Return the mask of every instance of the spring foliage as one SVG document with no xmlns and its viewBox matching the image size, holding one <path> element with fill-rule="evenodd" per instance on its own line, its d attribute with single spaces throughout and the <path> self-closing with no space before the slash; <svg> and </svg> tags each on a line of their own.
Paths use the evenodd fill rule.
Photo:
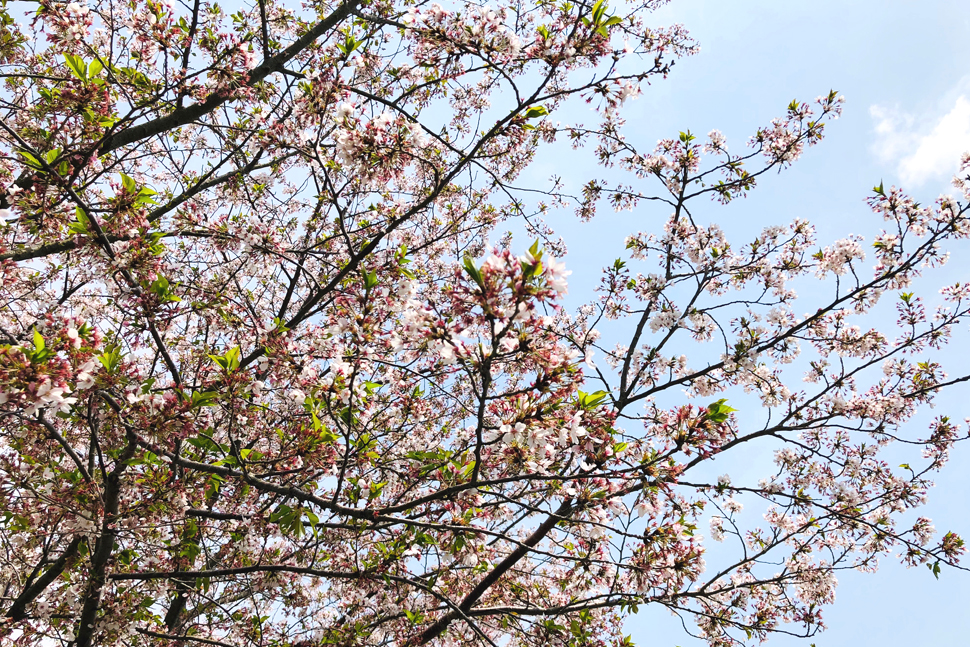
<svg viewBox="0 0 970 647">
<path fill-rule="evenodd" d="M 913 280 L 946 261 L 947 245 L 969 234 L 970 158 L 956 180 L 957 196 L 923 207 L 895 188 L 877 187 L 868 202 L 887 224 L 875 238 L 818 243 L 808 222 L 769 225 L 753 241 L 729 242 L 721 228 L 694 217 L 691 206 L 739 199 L 765 174 L 791 165 L 842 109 L 837 93 L 793 104 L 736 150 L 716 130 L 704 139 L 686 132 L 641 151 L 622 119 L 624 105 L 696 48 L 683 28 L 653 25 L 654 0 L 612 7 L 603 2 L 433 3 L 384 0 L 216 3 L 143 0 L 40 3 L 25 16 L 4 0 L 0 20 L 0 207 L 0 614 L 0 636 L 17 645 L 570 645 L 624 645 L 622 618 L 651 603 L 682 614 L 711 645 L 730 645 L 780 629 L 810 635 L 819 630 L 840 569 L 872 570 L 883 555 L 933 569 L 958 562 L 962 540 L 907 512 L 924 502 L 929 481 L 963 431 L 943 415 L 925 432 L 907 423 L 945 386 L 967 378 L 947 376 L 938 351 L 969 314 L 970 286 L 946 286 L 928 313 Z M 631 232 L 621 259 L 608 254 L 600 287 L 576 313 L 561 306 L 569 274 L 544 219 L 573 210 L 585 220 L 604 207 L 630 210 L 647 231 Z M 522 187 L 516 182 L 540 148 L 559 141 L 587 152 L 589 181 L 581 186 Z M 760 480 L 710 476 L 715 455 L 727 467 L 760 450 L 775 458 Z M 511 220 L 545 242 L 526 249 L 498 233 Z M 895 468 L 883 452 L 897 440 L 919 446 L 911 463 Z M 593 125 L 557 122 L 570 101 L 593 107 Z M 821 293 L 797 303 L 791 283 L 818 276 Z M 870 310 L 898 312 L 871 329 Z"/>
</svg>

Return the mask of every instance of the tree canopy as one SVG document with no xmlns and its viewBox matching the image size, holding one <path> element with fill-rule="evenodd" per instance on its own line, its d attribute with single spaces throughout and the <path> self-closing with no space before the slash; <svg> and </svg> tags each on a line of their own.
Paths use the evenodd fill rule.
<svg viewBox="0 0 970 647">
<path fill-rule="evenodd" d="M 887 555 L 934 570 L 958 563 L 964 541 L 912 514 L 964 431 L 944 414 L 918 430 L 911 422 L 943 387 L 970 380 L 970 374 L 947 375 L 940 350 L 968 317 L 970 285 L 946 285 L 930 307 L 918 293 L 947 258 L 948 245 L 969 236 L 970 156 L 963 158 L 954 196 L 923 206 L 896 188 L 875 187 L 868 204 L 887 224 L 873 236 L 819 242 L 809 222 L 771 223 L 752 240 L 730 242 L 722 228 L 695 215 L 694 204 L 741 199 L 764 175 L 792 165 L 842 110 L 838 92 L 791 104 L 743 145 L 681 131 L 646 151 L 629 138 L 622 107 L 697 48 L 683 27 L 654 25 L 658 2 L 407 2 L 363 0 L 217 4 L 200 0 L 42 1 L 24 17 L 4 0 L 0 12 L 0 274 L 0 637 L 14 645 L 186 645 L 304 647 L 323 645 L 630 645 L 621 622 L 646 604 L 667 606 L 713 646 L 736 645 L 777 631 L 816 634 L 842 569 L 872 570 Z M 593 218 L 602 207 L 635 212 L 625 249 L 604 252 L 601 285 L 576 312 L 562 306 L 568 275 L 552 218 Z M 570 143 L 590 160 L 584 185 L 522 185 L 523 172 L 542 147 Z M 714 470 L 747 457 L 754 446 L 774 453 L 774 466 L 753 483 Z M 798 299 L 792 283 L 816 276 L 824 298 Z M 593 123 L 561 122 L 566 105 L 591 106 Z M 893 445 L 915 447 L 911 462 L 898 467 L 885 456 Z M 533 246 L 502 233 L 503 225 L 527 232 Z M 744 392 L 761 411 L 735 411 Z"/>
</svg>

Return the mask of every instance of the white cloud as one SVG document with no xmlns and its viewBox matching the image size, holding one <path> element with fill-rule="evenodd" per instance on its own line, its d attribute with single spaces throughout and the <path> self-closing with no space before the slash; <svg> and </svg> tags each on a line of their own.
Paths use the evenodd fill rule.
<svg viewBox="0 0 970 647">
<path fill-rule="evenodd" d="M 869 107 L 877 139 L 873 147 L 875 152 L 883 161 L 894 165 L 901 181 L 905 185 L 919 186 L 931 179 L 946 177 L 956 171 L 961 154 L 970 150 L 970 94 L 965 93 L 957 96 L 951 108 L 941 117 L 934 115 L 922 115 L 918 117 L 893 108 L 876 105 Z"/>
<path fill-rule="evenodd" d="M 906 114 L 898 109 L 877 105 L 872 105 L 869 111 L 872 118 L 875 123 L 874 129 L 877 135 L 877 139 L 873 147 L 878 157 L 885 162 L 895 162 L 909 149 L 915 148 L 918 138 L 913 131 L 915 121 L 912 115 Z"/>
</svg>

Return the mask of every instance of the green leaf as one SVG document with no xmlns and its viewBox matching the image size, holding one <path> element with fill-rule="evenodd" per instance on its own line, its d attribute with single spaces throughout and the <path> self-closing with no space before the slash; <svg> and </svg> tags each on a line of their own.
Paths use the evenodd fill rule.
<svg viewBox="0 0 970 647">
<path fill-rule="evenodd" d="M 526 119 L 530 119 L 544 116 L 549 114 L 548 110 L 543 106 L 532 106 L 523 113 L 523 115 Z"/>
<path fill-rule="evenodd" d="M 718 424 L 725 422 L 729 417 L 730 413 L 735 412 L 735 409 L 726 405 L 726 399 L 721 399 L 708 406 L 706 418 L 713 423 Z"/>
<path fill-rule="evenodd" d="M 271 522 L 276 523 L 281 519 L 288 518 L 292 513 L 291 508 L 285 504 L 280 504 L 275 511 L 271 513 L 270 520 Z"/>
<path fill-rule="evenodd" d="M 87 77 L 86 71 L 87 67 L 83 60 L 80 57 L 68 54 L 65 54 L 65 63 L 72 71 L 77 78 L 83 81 L 86 81 Z"/>
<path fill-rule="evenodd" d="M 138 192 L 135 200 L 135 204 L 159 204 L 151 197 L 157 194 L 157 192 L 147 187 L 142 187 Z"/>
<path fill-rule="evenodd" d="M 226 372 L 231 372 L 238 368 L 240 362 L 241 352 L 238 346 L 227 351 L 222 355 L 207 355 L 211 359 Z"/>
<path fill-rule="evenodd" d="M 202 392 L 193 391 L 191 395 L 191 408 L 197 408 L 207 406 L 214 406 L 218 404 L 219 392 L 210 391 Z"/>
<path fill-rule="evenodd" d="M 359 47 L 362 43 L 362 41 L 357 41 L 352 35 L 348 35 L 344 43 L 340 45 L 338 42 L 338 49 L 345 55 L 349 55 Z"/>
<path fill-rule="evenodd" d="M 286 332 L 290 330 L 286 325 L 285 321 L 278 317 L 274 317 L 273 322 L 275 331 L 281 334 Z"/>
<path fill-rule="evenodd" d="M 45 341 L 38 331 L 34 328 L 33 337 L 33 349 L 21 348 L 31 364 L 40 364 L 44 362 L 54 354 L 52 350 L 46 347 Z"/>
<path fill-rule="evenodd" d="M 36 170 L 43 170 L 43 165 L 40 160 L 30 153 L 26 151 L 18 151 L 18 154 L 23 157 L 27 166 Z"/>
<path fill-rule="evenodd" d="M 542 273 L 543 267 L 541 260 L 543 253 L 539 246 L 539 242 L 537 239 L 529 249 L 528 252 L 534 262 L 530 264 L 525 261 L 521 262 L 524 278 L 529 279 Z"/>
<path fill-rule="evenodd" d="M 90 231 L 90 220 L 82 208 L 76 206 L 76 221 L 69 223 L 68 227 L 70 232 L 80 235 L 88 235 Z"/>
<path fill-rule="evenodd" d="M 151 293 L 156 295 L 162 303 L 168 303 L 179 302 L 182 300 L 173 293 L 171 284 L 165 277 L 159 276 L 156 280 L 151 283 L 147 288 Z"/>
<path fill-rule="evenodd" d="M 605 12 L 607 7 L 603 0 L 597 0 L 592 9 L 592 22 L 595 24 L 599 24 L 601 19 Z"/>
<path fill-rule="evenodd" d="M 589 410 L 598 406 L 605 401 L 609 394 L 607 391 L 598 391 L 591 393 L 586 393 L 579 390 L 577 401 L 580 407 L 585 410 Z"/>
<path fill-rule="evenodd" d="M 134 179 L 126 174 L 122 173 L 121 175 L 123 188 L 129 193 L 137 194 L 137 184 Z"/>
<path fill-rule="evenodd" d="M 531 256 L 537 260 L 541 259 L 543 253 L 540 249 L 540 245 L 539 240 L 536 240 L 530 247 L 528 251 Z"/>
<path fill-rule="evenodd" d="M 485 290 L 484 281 L 481 272 L 475 265 L 470 256 L 465 256 L 463 263 L 463 267 L 468 274 L 483 291 Z"/>
<path fill-rule="evenodd" d="M 109 374 L 114 373 L 117 369 L 123 356 L 123 355 L 119 346 L 114 344 L 106 346 L 106 351 L 98 357 L 98 360 Z"/>
<path fill-rule="evenodd" d="M 203 450 L 207 452 L 217 452 L 223 449 L 208 436 L 201 435 L 199 436 L 186 438 L 186 442 L 195 447 Z"/>
<path fill-rule="evenodd" d="M 100 75 L 101 72 L 104 68 L 103 64 L 98 60 L 93 60 L 88 66 L 87 73 L 87 77 L 92 79 Z"/>
</svg>

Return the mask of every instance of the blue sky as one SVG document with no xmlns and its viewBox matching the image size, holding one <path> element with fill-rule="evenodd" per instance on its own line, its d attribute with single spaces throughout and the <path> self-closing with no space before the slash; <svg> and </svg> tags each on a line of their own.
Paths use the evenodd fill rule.
<svg viewBox="0 0 970 647">
<path fill-rule="evenodd" d="M 631 137 L 648 151 L 658 139 L 688 129 L 700 135 L 719 128 L 737 151 L 758 127 L 779 116 L 791 99 L 811 100 L 833 88 L 847 97 L 843 118 L 829 125 L 826 139 L 783 174 L 766 177 L 749 197 L 724 207 L 712 203 L 702 215 L 740 233 L 801 217 L 815 223 L 821 243 L 853 233 L 871 236 L 880 226 L 862 201 L 879 181 L 904 187 L 923 203 L 947 191 L 961 151 L 970 150 L 970 1 L 858 1 L 799 3 L 776 0 L 676 0 L 656 14 L 658 24 L 683 23 L 700 42 L 701 54 L 679 62 L 668 80 L 655 83 L 625 109 Z M 842 573 L 835 606 L 825 613 L 830 630 L 807 642 L 776 636 L 769 645 L 865 646 L 952 647 L 967 645 L 970 634 L 970 574 L 945 569 L 938 582 L 925 568 L 907 570 L 887 558 L 878 574 Z M 634 230 L 656 230 L 666 213 L 642 208 L 633 213 L 602 214 L 589 226 L 561 217 L 549 219 L 569 244 L 570 298 L 588 298 L 598 279 L 598 269 L 622 253 L 624 236 Z M 952 529 L 970 538 L 970 448 L 957 451 L 922 512 L 933 518 L 939 530 Z M 639 645 L 653 647 L 700 645 L 683 633 L 678 621 L 662 610 L 643 610 L 626 625 Z M 540 157 L 527 175 L 539 183 L 554 172 L 577 182 L 590 167 L 563 165 L 562 158 L 549 155 Z M 960 420 L 970 416 L 970 386 L 943 396 L 934 414 L 947 413 Z M 942 281 L 970 280 L 964 249 L 945 270 Z M 951 352 L 970 352 L 969 342 Z"/>
</svg>

